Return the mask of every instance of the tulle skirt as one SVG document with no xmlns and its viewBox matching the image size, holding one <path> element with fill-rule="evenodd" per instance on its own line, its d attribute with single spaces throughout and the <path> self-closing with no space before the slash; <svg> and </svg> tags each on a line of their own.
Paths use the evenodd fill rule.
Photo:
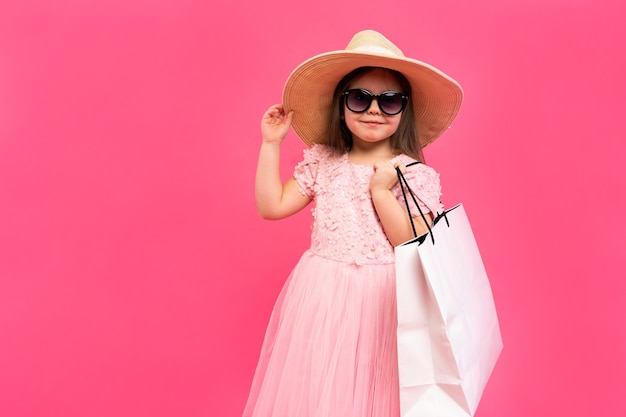
<svg viewBox="0 0 626 417">
<path fill-rule="evenodd" d="M 399 399 L 396 330 L 397 325 L 394 265 L 357 265 L 325 259 L 307 250 L 294 269 L 279 296 L 269 322 L 248 401 L 243 416 L 249 417 L 399 417 Z"/>
</svg>

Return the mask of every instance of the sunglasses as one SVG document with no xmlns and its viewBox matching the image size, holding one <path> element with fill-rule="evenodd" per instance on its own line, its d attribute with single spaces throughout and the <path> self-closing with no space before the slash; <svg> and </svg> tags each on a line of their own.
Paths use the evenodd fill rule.
<svg viewBox="0 0 626 417">
<path fill-rule="evenodd" d="M 369 109 L 373 100 L 376 99 L 378 106 L 383 113 L 390 116 L 399 114 L 403 111 L 407 104 L 409 97 L 401 93 L 390 91 L 384 92 L 378 95 L 375 95 L 364 89 L 352 89 L 344 92 L 345 102 L 347 108 L 354 113 L 362 113 Z"/>
</svg>

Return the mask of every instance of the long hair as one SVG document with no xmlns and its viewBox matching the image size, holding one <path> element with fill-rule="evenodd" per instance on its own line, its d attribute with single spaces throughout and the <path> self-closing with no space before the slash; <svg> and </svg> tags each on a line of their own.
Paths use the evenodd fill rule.
<svg viewBox="0 0 626 417">
<path fill-rule="evenodd" d="M 334 92 L 326 144 L 338 153 L 348 152 L 352 148 L 353 142 L 352 135 L 347 126 L 344 119 L 344 98 L 343 93 L 351 82 L 355 79 L 375 69 L 382 69 L 395 78 L 402 88 L 401 92 L 412 98 L 411 86 L 408 81 L 400 72 L 386 68 L 370 67 L 359 67 L 343 77 L 337 85 Z M 410 98 L 402 114 L 398 128 L 390 138 L 390 145 L 394 153 L 407 155 L 421 162 L 425 162 L 422 150 L 418 140 L 414 116 L 412 100 Z"/>
</svg>

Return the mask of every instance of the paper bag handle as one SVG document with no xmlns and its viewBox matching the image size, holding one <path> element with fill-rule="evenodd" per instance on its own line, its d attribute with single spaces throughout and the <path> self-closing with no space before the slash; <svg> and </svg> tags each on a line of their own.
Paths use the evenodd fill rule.
<svg viewBox="0 0 626 417">
<path fill-rule="evenodd" d="M 425 224 L 428 229 L 428 233 L 431 237 L 433 244 L 435 243 L 433 234 L 430 226 L 417 200 L 406 179 L 402 173 L 399 167 L 396 168 L 398 179 L 402 193 L 406 206 L 414 236 L 414 237 L 418 238 L 417 234 L 407 198 L 406 197 L 405 186 L 408 191 L 420 214 Z M 415 165 L 421 163 L 418 161 L 406 164 L 407 169 L 410 166 Z"/>
</svg>

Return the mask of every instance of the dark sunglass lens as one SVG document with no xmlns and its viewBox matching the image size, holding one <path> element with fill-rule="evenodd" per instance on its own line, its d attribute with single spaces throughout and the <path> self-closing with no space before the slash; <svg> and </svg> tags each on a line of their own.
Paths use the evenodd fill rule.
<svg viewBox="0 0 626 417">
<path fill-rule="evenodd" d="M 383 93 L 378 99 L 378 103 L 382 111 L 390 115 L 394 115 L 399 113 L 403 107 L 403 99 L 401 93 Z"/>
<path fill-rule="evenodd" d="M 373 97 L 366 92 L 361 90 L 351 90 L 347 97 L 347 106 L 351 111 L 356 112 L 362 112 L 366 110 L 369 106 Z"/>
</svg>

